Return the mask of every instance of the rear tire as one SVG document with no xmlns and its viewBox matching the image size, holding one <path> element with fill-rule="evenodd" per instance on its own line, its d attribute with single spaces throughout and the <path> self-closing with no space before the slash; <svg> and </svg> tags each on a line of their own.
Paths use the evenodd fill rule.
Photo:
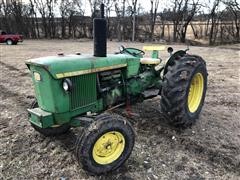
<svg viewBox="0 0 240 180">
<path fill-rule="evenodd" d="M 70 127 L 68 124 L 66 124 L 60 125 L 56 127 L 42 128 L 39 127 L 32 123 L 31 122 L 31 126 L 37 131 L 45 136 L 55 136 L 63 134 L 69 131 Z M 37 102 L 38 101 L 34 100 L 31 106 L 31 110 L 32 109 L 39 107 Z M 30 117 L 30 114 L 29 115 Z"/>
<path fill-rule="evenodd" d="M 76 156 L 78 161 L 82 166 L 86 170 L 92 174 L 104 174 L 117 169 L 119 167 L 127 160 L 131 153 L 134 146 L 135 133 L 132 127 L 128 121 L 121 116 L 115 115 L 104 114 L 99 116 L 98 116 L 92 124 L 84 130 L 83 134 L 78 138 L 76 145 Z"/>
<path fill-rule="evenodd" d="M 168 66 L 167 72 L 164 77 L 161 93 L 161 100 L 160 102 L 162 111 L 166 116 L 170 123 L 176 126 L 186 127 L 190 126 L 195 123 L 196 119 L 198 119 L 200 113 L 203 105 L 206 93 L 207 85 L 207 74 L 206 63 L 201 57 L 192 55 L 186 55 L 176 58 L 171 65 Z"/>
<path fill-rule="evenodd" d="M 13 45 L 13 41 L 11 39 L 7 39 L 6 42 L 7 45 Z"/>
</svg>

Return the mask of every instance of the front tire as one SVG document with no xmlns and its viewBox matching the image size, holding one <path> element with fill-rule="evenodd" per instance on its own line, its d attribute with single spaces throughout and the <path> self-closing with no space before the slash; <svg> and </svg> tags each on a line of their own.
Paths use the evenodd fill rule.
<svg viewBox="0 0 240 180">
<path fill-rule="evenodd" d="M 163 112 L 166 116 L 170 123 L 176 126 L 186 127 L 190 126 L 195 123 L 196 119 L 198 119 L 200 113 L 203 105 L 206 93 L 207 85 L 207 73 L 206 64 L 204 60 L 199 56 L 189 55 L 186 54 L 181 57 L 177 57 L 168 67 L 167 72 L 164 77 L 161 94 L 161 108 Z"/>
<path fill-rule="evenodd" d="M 134 140 L 135 138 L 133 129 L 129 122 L 122 117 L 115 115 L 104 114 L 97 117 L 95 121 L 88 127 L 84 131 L 77 141 L 76 146 L 76 156 L 80 164 L 82 164 L 83 168 L 93 174 L 103 174 L 114 170 L 121 166 L 128 158 L 132 151 L 134 144 Z"/>
<path fill-rule="evenodd" d="M 31 122 L 31 126 L 37 131 L 45 136 L 57 136 L 68 132 L 70 128 L 71 127 L 67 124 L 60 125 L 46 128 L 41 128 L 32 123 Z M 39 107 L 39 106 L 36 100 L 34 100 L 31 106 L 31 110 L 32 109 Z M 29 115 L 30 117 L 30 114 Z"/>
<path fill-rule="evenodd" d="M 6 44 L 9 45 L 13 45 L 13 41 L 11 39 L 7 39 L 9 40 L 6 40 Z"/>
</svg>

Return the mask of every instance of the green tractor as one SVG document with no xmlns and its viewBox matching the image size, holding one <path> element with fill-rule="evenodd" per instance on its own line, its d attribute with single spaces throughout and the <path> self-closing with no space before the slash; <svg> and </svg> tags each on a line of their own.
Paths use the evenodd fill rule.
<svg viewBox="0 0 240 180">
<path fill-rule="evenodd" d="M 207 86 L 207 73 L 205 61 L 199 56 L 193 55 L 189 55 L 186 50 L 181 50 L 174 53 L 171 47 L 168 50 L 170 57 L 165 65 L 158 56 L 159 51 L 162 50 L 162 46 L 150 46 L 144 47 L 144 50 L 152 50 L 152 57 L 143 57 L 145 52 L 138 49 L 121 47 L 119 52 L 114 54 L 106 54 L 106 23 L 103 6 L 101 6 L 101 18 L 94 19 L 93 27 L 94 31 L 94 55 L 81 55 L 80 53 L 73 55 L 68 55 L 60 54 L 57 56 L 46 57 L 28 60 L 26 63 L 31 72 L 33 82 L 36 96 L 36 100 L 28 110 L 29 114 L 29 120 L 34 129 L 44 135 L 49 136 L 57 135 L 65 133 L 72 127 L 84 126 L 84 130 L 76 143 L 76 156 L 78 161 L 86 171 L 96 174 L 100 174 L 115 170 L 119 167 L 127 160 L 131 153 L 134 145 L 134 131 L 130 123 L 124 118 L 118 115 L 106 113 L 108 111 L 118 107 L 143 101 L 146 99 L 161 95 L 160 103 L 162 112 L 165 114 L 168 121 L 175 126 L 180 127 L 186 127 L 192 125 L 199 116 L 203 105 Z"/>
</svg>

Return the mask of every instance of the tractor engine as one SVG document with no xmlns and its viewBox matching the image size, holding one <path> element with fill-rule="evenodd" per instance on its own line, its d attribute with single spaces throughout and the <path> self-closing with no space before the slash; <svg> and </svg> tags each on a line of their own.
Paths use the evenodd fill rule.
<svg viewBox="0 0 240 180">
<path fill-rule="evenodd" d="M 151 69 L 145 71 L 135 76 L 128 79 L 125 78 L 124 74 L 124 70 L 119 69 L 108 71 L 98 73 L 97 78 L 97 85 L 99 94 L 103 99 L 103 103 L 105 108 L 110 108 L 115 105 L 126 102 L 128 97 L 131 101 L 134 100 L 140 101 L 145 99 L 141 99 L 141 95 L 143 95 L 142 93 L 147 89 L 159 89 L 160 82 L 159 82 L 157 77 L 158 77 L 156 72 L 155 72 L 152 67 Z"/>
<path fill-rule="evenodd" d="M 97 84 L 99 95 L 103 98 L 103 102 L 105 108 L 110 107 L 124 100 L 123 93 L 124 95 L 124 84 L 123 75 L 121 69 L 117 69 L 115 70 L 107 71 L 98 73 L 97 78 Z"/>
<path fill-rule="evenodd" d="M 159 83 L 160 83 L 157 78 L 157 77 L 159 78 L 160 77 L 156 75 L 158 74 L 152 69 L 151 70 L 147 70 L 144 72 L 143 72 L 136 77 L 133 78 L 129 80 L 127 84 L 128 84 L 128 94 L 132 96 L 137 96 L 144 92 L 147 89 L 158 89 L 159 91 Z"/>
</svg>

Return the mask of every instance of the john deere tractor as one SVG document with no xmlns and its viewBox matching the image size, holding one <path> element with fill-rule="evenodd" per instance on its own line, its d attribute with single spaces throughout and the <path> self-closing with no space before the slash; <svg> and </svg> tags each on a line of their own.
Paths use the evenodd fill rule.
<svg viewBox="0 0 240 180">
<path fill-rule="evenodd" d="M 94 51 L 93 55 L 80 54 L 70 55 L 60 54 L 56 56 L 44 57 L 35 59 L 27 60 L 26 63 L 31 72 L 33 82 L 36 96 L 36 100 L 28 110 L 29 114 L 29 120 L 33 128 L 44 135 L 49 136 L 57 135 L 65 133 L 72 127 L 84 126 L 84 130 L 76 143 L 76 154 L 77 160 L 81 163 L 83 168 L 91 173 L 98 174 L 106 173 L 116 169 L 122 165 L 129 157 L 134 145 L 134 131 L 128 120 L 118 115 L 110 114 L 105 112 L 112 109 L 142 101 L 160 95 L 160 100 L 161 110 L 170 124 L 180 127 L 186 127 L 192 125 L 199 116 L 203 105 L 207 86 L 207 76 L 206 63 L 200 56 L 187 54 L 187 50 L 181 50 L 174 52 L 170 46 L 168 49 L 170 56 L 165 64 L 159 56 L 159 51 L 163 50 L 163 46 L 145 46 L 143 50 L 132 48 L 121 47 L 118 53 L 112 54 L 106 54 L 106 21 L 104 17 L 104 9 L 102 4 L 100 18 L 95 18 L 93 23 L 94 45 Z M 144 57 L 145 51 L 152 51 L 151 57 Z"/>
</svg>

